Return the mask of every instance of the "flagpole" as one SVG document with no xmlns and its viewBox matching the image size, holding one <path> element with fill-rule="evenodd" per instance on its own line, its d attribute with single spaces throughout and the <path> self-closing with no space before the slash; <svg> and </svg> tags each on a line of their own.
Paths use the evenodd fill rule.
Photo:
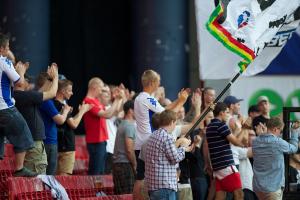
<svg viewBox="0 0 300 200">
<path fill-rule="evenodd" d="M 228 90 L 232 85 L 239 77 L 242 73 L 240 70 L 231 80 L 221 92 L 216 98 L 213 103 L 214 104 L 216 104 L 220 99 Z M 209 108 L 205 109 L 205 112 L 201 114 L 201 116 L 199 118 L 191 128 L 185 135 L 185 137 L 189 137 L 190 135 L 199 124 L 206 116 L 209 112 L 213 110 L 211 107 L 207 107 Z"/>
</svg>

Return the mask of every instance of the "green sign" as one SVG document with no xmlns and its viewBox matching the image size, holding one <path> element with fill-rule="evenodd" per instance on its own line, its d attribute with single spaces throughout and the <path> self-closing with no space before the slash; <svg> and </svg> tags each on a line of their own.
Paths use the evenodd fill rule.
<svg viewBox="0 0 300 200">
<path fill-rule="evenodd" d="M 271 116 L 275 116 L 279 115 L 282 111 L 282 107 L 284 106 L 284 101 L 282 97 L 275 91 L 271 89 L 263 89 L 256 91 L 250 98 L 249 102 L 249 106 L 257 104 L 257 101 L 258 97 L 262 96 L 266 96 L 269 98 L 270 104 L 270 114 Z M 299 91 L 298 100 L 300 97 L 300 89 Z"/>
</svg>

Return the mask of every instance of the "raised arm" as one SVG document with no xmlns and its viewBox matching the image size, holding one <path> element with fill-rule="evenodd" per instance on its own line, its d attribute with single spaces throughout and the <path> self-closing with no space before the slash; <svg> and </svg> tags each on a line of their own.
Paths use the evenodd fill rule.
<svg viewBox="0 0 300 200">
<path fill-rule="evenodd" d="M 43 92 L 43 99 L 44 101 L 50 99 L 54 98 L 57 92 L 58 86 L 58 68 L 56 63 L 52 63 L 50 67 L 49 67 L 47 72 L 52 80 L 52 83 L 49 89 L 48 90 Z"/>
<path fill-rule="evenodd" d="M 183 106 L 187 99 L 189 95 L 189 89 L 183 89 L 179 92 L 178 97 L 174 102 L 173 102 L 166 107 L 167 110 L 171 110 L 175 112 L 178 112 L 181 107 L 182 106 Z"/>
<path fill-rule="evenodd" d="M 22 86 L 25 82 L 25 80 L 24 76 L 26 72 L 29 67 L 29 63 L 23 63 L 20 61 L 16 64 L 15 69 L 16 73 L 17 72 L 20 77 L 19 78 L 14 84 L 17 86 L 22 87 Z"/>
</svg>

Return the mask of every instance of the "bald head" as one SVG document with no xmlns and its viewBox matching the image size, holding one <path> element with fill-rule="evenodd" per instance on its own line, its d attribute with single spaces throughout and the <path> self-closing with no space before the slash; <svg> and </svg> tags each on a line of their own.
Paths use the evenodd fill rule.
<svg viewBox="0 0 300 200">
<path fill-rule="evenodd" d="M 104 84 L 103 82 L 100 78 L 96 77 L 95 77 L 91 79 L 90 80 L 88 84 L 88 91 L 87 96 L 89 96 L 93 98 L 99 98 L 102 92 L 103 86 L 104 88 Z"/>
<path fill-rule="evenodd" d="M 90 80 L 88 84 L 88 87 L 89 89 L 94 88 L 98 86 L 99 86 L 103 87 L 104 85 L 103 81 L 99 78 L 97 77 L 95 77 L 91 79 Z"/>
</svg>

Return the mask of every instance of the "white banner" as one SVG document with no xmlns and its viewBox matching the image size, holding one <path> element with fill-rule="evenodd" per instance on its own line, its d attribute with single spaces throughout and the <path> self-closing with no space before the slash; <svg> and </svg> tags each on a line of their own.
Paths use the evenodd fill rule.
<svg viewBox="0 0 300 200">
<path fill-rule="evenodd" d="M 232 78 L 239 70 L 237 64 L 241 59 L 241 58 L 228 50 L 207 31 L 205 25 L 210 15 L 215 7 L 213 0 L 195 0 L 196 10 L 197 28 L 198 34 L 200 68 L 199 70 L 201 79 L 221 79 Z M 273 18 L 263 20 L 265 24 L 259 24 L 247 15 L 250 14 L 255 15 L 262 10 L 266 9 L 253 0 L 232 0 L 228 5 L 228 11 L 235 14 L 232 16 L 227 15 L 227 21 L 224 22 L 225 27 L 230 30 L 238 37 L 254 48 L 254 42 L 258 43 L 260 47 L 260 52 L 263 47 L 265 39 L 262 33 L 255 34 L 251 33 L 251 38 L 244 37 L 247 32 L 254 26 L 269 26 L 272 33 L 266 35 L 269 36 L 277 32 L 276 28 L 280 27 L 283 21 L 287 21 L 287 18 L 294 21 L 294 16 L 286 16 L 286 15 L 292 7 L 297 8 L 299 5 L 299 0 L 292 1 L 294 5 L 285 6 L 286 10 L 278 15 Z M 252 75 L 257 73 L 263 71 L 278 54 L 300 22 L 298 21 L 283 26 L 277 34 L 262 52 L 248 68 L 244 74 L 247 75 Z M 245 10 L 245 4 L 251 4 L 251 10 Z M 240 4 L 240 11 L 232 8 L 236 8 L 237 4 Z M 285 1 L 277 1 L 273 4 L 276 5 Z M 234 32 L 234 28 L 239 31 Z M 263 15 L 262 18 L 267 17 Z"/>
<path fill-rule="evenodd" d="M 237 80 L 235 84 L 232 85 L 230 94 L 245 100 L 241 102 L 241 110 L 244 115 L 247 115 L 247 111 L 250 105 L 253 105 L 257 103 L 257 98 L 260 96 L 266 96 L 269 98 L 271 105 L 271 115 L 274 116 L 281 114 L 283 106 L 296 107 L 300 107 L 300 91 L 299 87 L 300 83 L 300 80 L 298 76 L 259 76 L 255 77 L 242 77 Z M 300 113 L 296 113 L 291 116 L 293 120 L 295 117 L 300 120 Z"/>
</svg>

